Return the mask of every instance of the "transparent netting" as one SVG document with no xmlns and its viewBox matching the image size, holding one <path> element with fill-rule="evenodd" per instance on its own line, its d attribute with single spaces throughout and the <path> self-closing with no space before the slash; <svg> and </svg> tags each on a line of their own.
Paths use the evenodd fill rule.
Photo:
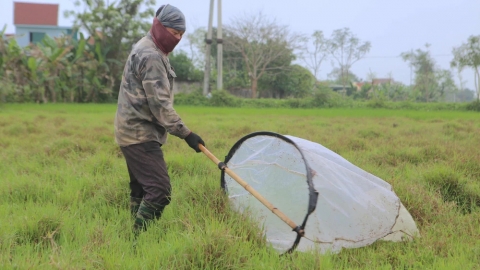
<svg viewBox="0 0 480 270">
<path fill-rule="evenodd" d="M 379 178 L 357 167 L 332 151 L 314 142 L 291 136 L 284 136 L 268 132 L 259 132 L 244 137 L 232 148 L 225 161 L 228 167 L 232 170 L 270 202 L 298 225 L 304 226 L 305 234 L 296 248 L 301 251 L 316 250 L 320 252 L 336 252 L 344 248 L 352 248 L 364 246 L 379 240 L 400 241 L 410 239 L 419 233 L 412 218 L 392 189 L 391 185 Z M 222 172 L 222 184 L 226 191 L 235 210 L 248 215 L 257 221 L 265 233 L 268 242 L 281 253 L 287 251 L 294 246 L 298 234 L 228 175 Z"/>
</svg>

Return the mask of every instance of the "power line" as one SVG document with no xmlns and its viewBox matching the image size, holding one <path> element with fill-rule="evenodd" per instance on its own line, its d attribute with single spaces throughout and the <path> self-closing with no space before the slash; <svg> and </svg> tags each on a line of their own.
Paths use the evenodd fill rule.
<svg viewBox="0 0 480 270">
<path fill-rule="evenodd" d="M 380 59 L 395 58 L 400 58 L 403 56 L 400 55 L 396 56 L 366 56 L 362 58 L 376 58 Z M 447 56 L 451 57 L 454 55 L 450 54 L 438 54 L 434 55 L 430 55 L 433 57 L 447 57 Z"/>
</svg>

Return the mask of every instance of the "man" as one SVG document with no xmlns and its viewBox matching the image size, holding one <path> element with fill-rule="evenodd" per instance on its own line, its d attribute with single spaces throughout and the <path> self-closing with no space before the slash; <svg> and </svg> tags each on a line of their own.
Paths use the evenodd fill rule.
<svg viewBox="0 0 480 270">
<path fill-rule="evenodd" d="M 205 145 L 200 136 L 190 131 L 173 108 L 173 83 L 176 76 L 169 62 L 168 55 L 180 41 L 185 31 L 185 17 L 179 9 L 170 5 L 163 5 L 157 11 L 150 32 L 135 45 L 127 60 L 124 70 L 118 98 L 118 106 L 115 119 L 115 135 L 116 141 L 120 147 L 126 160 L 130 181 L 130 209 L 135 218 L 134 231 L 136 235 L 146 228 L 147 223 L 156 218 L 160 218 L 165 207 L 169 204 L 171 195 L 171 186 L 161 146 L 166 143 L 167 133 L 174 135 L 186 141 L 188 145 L 196 151 L 200 153 L 199 144 Z"/>
</svg>

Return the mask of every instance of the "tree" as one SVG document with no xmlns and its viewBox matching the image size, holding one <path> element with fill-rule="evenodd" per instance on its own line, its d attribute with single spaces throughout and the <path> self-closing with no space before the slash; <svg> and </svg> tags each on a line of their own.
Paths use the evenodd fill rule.
<svg viewBox="0 0 480 270">
<path fill-rule="evenodd" d="M 415 52 L 411 51 L 402 53 L 401 55 L 404 61 L 410 62 L 410 65 L 414 68 L 415 72 L 415 81 L 414 90 L 420 94 L 419 100 L 426 102 L 434 101 L 438 99 L 440 95 L 438 91 L 438 84 L 436 72 L 436 65 L 435 61 L 431 56 L 429 49 L 430 45 L 426 44 L 426 50 L 417 49 Z"/>
<path fill-rule="evenodd" d="M 312 94 L 316 80 L 312 73 L 307 69 L 299 65 L 291 65 L 291 66 L 273 74 L 265 74 L 259 81 L 259 88 L 261 85 L 262 91 L 270 92 L 271 96 L 279 98 L 290 97 L 301 98 Z"/>
<path fill-rule="evenodd" d="M 320 70 L 320 66 L 325 59 L 328 54 L 328 43 L 322 31 L 315 31 L 310 38 L 306 38 L 306 44 L 304 45 L 303 52 L 300 57 L 306 65 L 312 72 L 316 79 L 318 78 L 318 74 Z M 313 42 L 313 49 L 310 48 L 309 42 Z"/>
<path fill-rule="evenodd" d="M 223 51 L 224 64 L 223 62 L 223 73 L 224 89 L 228 89 L 231 90 L 248 88 L 250 83 L 241 53 L 227 49 Z M 189 48 L 189 56 L 196 69 L 202 69 L 205 65 L 205 46 L 206 30 L 203 28 L 197 28 L 191 33 L 186 35 L 187 44 L 184 46 Z M 214 37 L 212 40 L 210 56 L 212 65 L 210 82 L 215 84 L 217 77 L 216 78 L 217 49 L 217 41 Z M 217 27 L 212 27 L 212 36 L 216 36 Z M 224 39 L 228 39 L 228 35 L 225 35 Z"/>
<path fill-rule="evenodd" d="M 196 28 L 193 32 L 187 33 L 184 37 L 188 43 L 184 46 L 188 46 L 190 59 L 193 64 L 196 68 L 201 68 L 205 66 L 204 62 L 205 40 L 207 32 L 204 28 Z"/>
<path fill-rule="evenodd" d="M 331 72 L 327 75 L 331 79 L 334 84 L 343 86 L 341 87 L 343 88 L 336 90 L 339 92 L 343 92 L 342 95 L 346 95 L 349 96 L 353 94 L 355 90 L 353 89 L 355 88 L 352 83 L 360 81 L 360 80 L 354 73 L 350 72 L 344 72 L 339 68 L 333 68 Z"/>
<path fill-rule="evenodd" d="M 458 47 L 453 49 L 454 58 L 451 63 L 451 67 L 456 67 L 460 70 L 466 67 L 471 67 L 474 71 L 474 81 L 477 94 L 477 100 L 480 100 L 480 91 L 479 86 L 480 74 L 479 70 L 480 64 L 480 35 L 478 36 L 470 36 L 467 41 L 467 42 Z"/>
<path fill-rule="evenodd" d="M 195 68 L 195 67 L 191 60 L 184 51 L 180 50 L 181 51 L 176 51 L 172 53 L 169 57 L 170 62 L 175 71 L 178 81 L 200 81 L 203 77 L 203 72 Z"/>
<path fill-rule="evenodd" d="M 68 65 L 68 58 L 71 53 L 72 47 L 67 44 L 63 38 L 53 39 L 46 35 L 38 45 L 33 47 L 30 52 L 32 56 L 28 58 L 28 66 L 30 74 L 31 85 L 36 88 L 39 89 L 42 97 L 42 102 L 46 103 L 50 100 L 55 103 L 57 100 L 57 91 L 59 87 L 63 90 L 62 83 L 59 79 L 62 73 Z M 63 91 L 60 96 L 63 98 Z"/>
<path fill-rule="evenodd" d="M 23 92 L 23 83 L 24 79 L 23 77 L 26 72 L 25 55 L 22 49 L 18 44 L 14 38 L 9 38 L 4 35 L 7 26 L 5 25 L 0 33 L 0 84 L 1 82 L 0 91 L 0 103 L 7 99 L 7 96 L 11 93 L 19 92 Z"/>
<path fill-rule="evenodd" d="M 108 0 L 76 0 L 75 5 L 78 7 L 83 7 L 82 12 L 70 11 L 65 12 L 66 17 L 73 16 L 76 24 L 81 30 L 85 30 L 102 51 L 99 55 L 105 55 L 105 63 L 108 67 L 109 75 L 103 78 L 104 82 L 112 81 L 112 83 L 108 83 L 106 87 L 113 87 L 117 90 L 121 80 L 121 74 L 123 70 L 123 64 L 134 43 L 135 43 L 148 32 L 151 26 L 155 10 L 151 7 L 155 4 L 155 0 L 120 0 L 109 3 Z"/>
<path fill-rule="evenodd" d="M 458 91 L 458 89 L 453 78 L 453 73 L 449 70 L 438 70 L 436 73 L 436 79 L 438 83 L 438 91 L 441 96 L 444 97 L 444 102 L 447 95 L 451 95 L 455 96 Z"/>
<path fill-rule="evenodd" d="M 235 18 L 230 25 L 225 27 L 225 51 L 233 51 L 241 54 L 251 82 L 252 98 L 257 98 L 257 92 L 258 80 L 269 70 L 281 70 L 286 66 L 274 66 L 270 65 L 275 60 L 287 54 L 289 55 L 298 47 L 300 36 L 291 32 L 287 27 L 276 24 L 276 22 L 268 19 L 260 13 L 260 14 L 248 16 L 243 18 Z"/>
<path fill-rule="evenodd" d="M 275 83 L 276 87 L 280 90 L 287 96 L 292 96 L 298 98 L 306 97 L 312 93 L 316 80 L 312 73 L 307 69 L 299 65 L 292 65 L 283 76 L 279 76 Z"/>
<path fill-rule="evenodd" d="M 353 82 L 357 82 L 360 81 L 360 80 L 357 75 L 356 75 L 352 72 L 346 73 L 342 73 L 342 70 L 339 68 L 333 68 L 331 72 L 328 75 L 328 76 L 334 83 L 338 84 L 342 84 L 345 82 L 346 82 L 348 86 Z"/>
<path fill-rule="evenodd" d="M 361 59 L 370 51 L 371 47 L 370 42 L 362 42 L 351 32 L 349 28 L 345 28 L 341 29 L 338 29 L 333 32 L 331 38 L 327 42 L 327 49 L 329 53 L 339 66 L 340 71 L 341 75 L 343 88 L 345 93 L 348 81 L 350 70 L 353 64 Z"/>
<path fill-rule="evenodd" d="M 258 81 L 258 96 L 269 97 L 282 98 L 289 94 L 285 87 L 281 87 L 279 81 L 286 78 L 283 77 L 290 77 L 291 73 L 294 69 L 292 65 L 292 61 L 296 58 L 292 51 L 290 54 L 285 54 L 271 62 L 267 67 L 267 69 L 262 77 Z M 280 66 L 284 68 L 278 70 L 274 69 L 270 69 L 270 67 L 277 67 Z M 306 70 L 305 68 L 302 69 Z"/>
<path fill-rule="evenodd" d="M 460 102 L 466 102 L 473 101 L 475 98 L 474 94 L 475 95 L 474 91 L 465 88 L 465 89 L 460 90 L 457 94 L 457 101 Z"/>
</svg>

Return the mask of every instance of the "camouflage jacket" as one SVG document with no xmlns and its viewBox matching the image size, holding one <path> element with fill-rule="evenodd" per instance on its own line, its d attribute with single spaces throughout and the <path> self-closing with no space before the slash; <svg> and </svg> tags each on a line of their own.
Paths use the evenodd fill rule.
<svg viewBox="0 0 480 270">
<path fill-rule="evenodd" d="M 173 108 L 173 83 L 176 76 L 170 64 L 168 57 L 155 46 L 150 33 L 135 45 L 127 60 L 124 70 L 118 98 L 118 106 L 115 118 L 115 138 L 117 143 L 121 146 L 126 146 L 151 141 L 156 141 L 162 144 L 166 144 L 167 132 L 183 139 L 190 133 L 190 131 Z"/>
</svg>

